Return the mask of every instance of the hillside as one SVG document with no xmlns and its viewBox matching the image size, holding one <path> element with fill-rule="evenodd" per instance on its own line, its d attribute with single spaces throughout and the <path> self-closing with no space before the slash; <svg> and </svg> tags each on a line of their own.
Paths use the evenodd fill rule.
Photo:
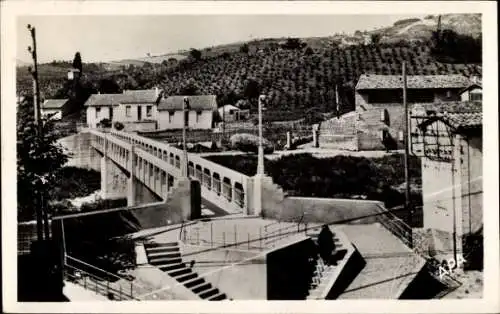
<svg viewBox="0 0 500 314">
<path fill-rule="evenodd" d="M 414 18 L 410 19 L 406 19 L 395 22 L 392 26 L 376 30 L 369 33 L 374 34 L 381 34 L 381 43 L 394 43 L 402 40 L 413 41 L 424 41 L 430 38 L 433 31 L 437 30 L 438 19 L 438 15 L 429 15 L 422 19 L 418 19 Z M 477 38 L 481 36 L 481 14 L 445 14 L 441 16 L 441 29 L 450 29 L 461 35 L 468 35 Z"/>
<path fill-rule="evenodd" d="M 142 89 L 157 86 L 163 88 L 167 95 L 184 94 L 216 94 L 219 98 L 219 104 L 228 103 L 234 104 L 241 99 L 249 100 L 245 104 L 255 109 L 258 92 L 268 95 L 268 110 L 265 115 L 271 120 L 297 119 L 312 107 L 322 111 L 332 111 L 335 106 L 335 86 L 337 86 L 343 111 L 351 111 L 354 101 L 354 86 L 362 73 L 385 74 L 400 74 L 402 61 L 408 61 L 408 75 L 445 74 L 482 75 L 481 64 L 440 63 L 431 52 L 432 46 L 428 33 L 434 30 L 437 17 L 428 16 L 422 20 L 410 19 L 399 21 L 392 26 L 377 31 L 382 34 L 380 44 L 339 44 L 340 35 L 299 39 L 297 47 L 287 47 L 287 38 L 262 39 L 202 49 L 200 57 L 195 58 L 185 51 L 179 53 L 188 57 L 179 61 L 172 61 L 172 54 L 118 62 L 115 66 L 88 64 L 84 65 L 84 80 L 95 89 L 99 89 L 99 81 L 105 78 L 113 81 L 122 89 Z M 68 64 L 45 64 L 40 66 L 40 77 L 43 94 L 52 97 L 64 86 Z M 451 27 L 462 32 L 466 30 L 473 35 L 480 31 L 480 16 L 470 15 L 443 15 L 442 20 L 443 28 Z M 18 90 L 31 90 L 31 77 L 26 67 L 18 68 Z M 366 36 L 368 32 L 358 32 L 347 41 L 354 42 Z M 397 43 L 384 42 L 384 38 L 405 38 Z M 409 40 L 420 36 L 426 40 L 417 43 Z M 129 61 L 134 66 L 125 66 Z M 249 49 L 241 49 L 246 45 Z"/>
</svg>

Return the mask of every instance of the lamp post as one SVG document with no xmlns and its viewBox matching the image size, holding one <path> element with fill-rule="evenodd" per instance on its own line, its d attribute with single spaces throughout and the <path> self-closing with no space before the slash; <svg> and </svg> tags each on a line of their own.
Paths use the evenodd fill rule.
<svg viewBox="0 0 500 314">
<path fill-rule="evenodd" d="M 182 109 L 183 113 L 183 125 L 182 132 L 183 154 L 183 164 L 181 168 L 182 168 L 182 176 L 184 177 L 188 177 L 188 157 L 186 143 L 186 128 L 188 127 L 189 119 L 189 110 L 190 108 L 189 101 L 188 97 L 184 97 L 183 101 L 183 105 Z"/>
<path fill-rule="evenodd" d="M 265 99 L 265 95 L 260 95 L 258 101 L 258 109 L 259 131 L 259 141 L 258 154 L 258 158 L 257 175 L 264 175 L 264 158 L 263 139 L 263 135 L 262 116 L 262 112 L 264 104 Z"/>
</svg>

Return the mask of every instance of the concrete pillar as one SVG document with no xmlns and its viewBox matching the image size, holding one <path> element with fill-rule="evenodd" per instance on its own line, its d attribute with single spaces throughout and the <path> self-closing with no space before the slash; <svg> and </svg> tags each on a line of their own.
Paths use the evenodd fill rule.
<svg viewBox="0 0 500 314">
<path fill-rule="evenodd" d="M 291 147 L 291 143 L 292 145 L 291 138 L 291 132 L 289 131 L 287 132 L 286 133 L 286 146 L 289 150 Z"/>
<path fill-rule="evenodd" d="M 106 140 L 106 136 L 104 133 L 103 142 L 103 155 L 101 158 L 100 164 L 101 180 L 101 190 L 102 198 L 105 199 L 108 197 L 108 188 L 109 182 L 108 178 L 107 159 L 107 155 L 108 141 Z"/>
<path fill-rule="evenodd" d="M 460 135 L 457 133 L 453 139 L 453 144 L 452 161 L 454 164 L 454 173 L 451 174 L 454 176 L 453 196 L 455 200 L 454 203 L 456 233 L 457 253 L 457 260 L 459 261 L 463 260 L 463 219 L 462 192 L 462 181 L 463 177 L 462 173 L 461 156 L 461 150 L 460 148 L 462 139 Z M 459 263 L 458 267 L 463 267 L 463 264 Z"/>
<path fill-rule="evenodd" d="M 313 134 L 313 146 L 316 148 L 320 147 L 319 146 L 318 132 L 319 126 L 320 125 L 316 124 L 314 125 L 313 126 L 312 132 Z"/>
<path fill-rule="evenodd" d="M 128 180 L 127 201 L 127 205 L 130 206 L 134 206 L 135 204 L 135 179 L 136 181 L 135 174 L 136 165 L 135 158 L 135 149 L 134 145 L 132 145 L 129 152 L 130 159 L 129 164 L 129 172 L 130 174 Z"/>
<path fill-rule="evenodd" d="M 260 174 L 256 174 L 253 178 L 253 214 L 256 215 L 261 215 L 262 211 L 262 187 L 263 183 L 264 175 Z"/>
</svg>

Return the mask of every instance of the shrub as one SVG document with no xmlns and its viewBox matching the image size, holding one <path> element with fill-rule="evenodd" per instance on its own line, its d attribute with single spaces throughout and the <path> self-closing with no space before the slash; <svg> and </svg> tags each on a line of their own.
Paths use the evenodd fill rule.
<svg viewBox="0 0 500 314">
<path fill-rule="evenodd" d="M 259 141 L 259 137 L 255 135 L 243 133 L 241 134 L 236 134 L 231 136 L 230 140 L 232 148 L 240 151 L 253 153 L 258 153 Z M 263 138 L 263 146 L 265 154 L 269 154 L 274 152 L 274 146 L 267 140 Z"/>
<path fill-rule="evenodd" d="M 109 119 L 105 118 L 103 119 L 98 123 L 99 127 L 104 128 L 110 128 L 112 123 L 111 122 Z"/>
<path fill-rule="evenodd" d="M 114 124 L 114 128 L 117 130 L 123 130 L 124 128 L 124 127 L 123 123 L 122 123 L 118 121 L 117 120 Z"/>
</svg>

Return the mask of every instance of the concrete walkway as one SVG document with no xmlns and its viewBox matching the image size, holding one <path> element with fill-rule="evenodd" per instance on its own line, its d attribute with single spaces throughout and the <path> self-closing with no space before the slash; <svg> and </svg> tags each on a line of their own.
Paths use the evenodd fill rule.
<svg viewBox="0 0 500 314">
<path fill-rule="evenodd" d="M 63 294 L 71 301 L 110 301 L 109 299 L 102 295 L 96 293 L 92 291 L 86 289 L 79 285 L 66 281 L 64 283 Z"/>
</svg>

